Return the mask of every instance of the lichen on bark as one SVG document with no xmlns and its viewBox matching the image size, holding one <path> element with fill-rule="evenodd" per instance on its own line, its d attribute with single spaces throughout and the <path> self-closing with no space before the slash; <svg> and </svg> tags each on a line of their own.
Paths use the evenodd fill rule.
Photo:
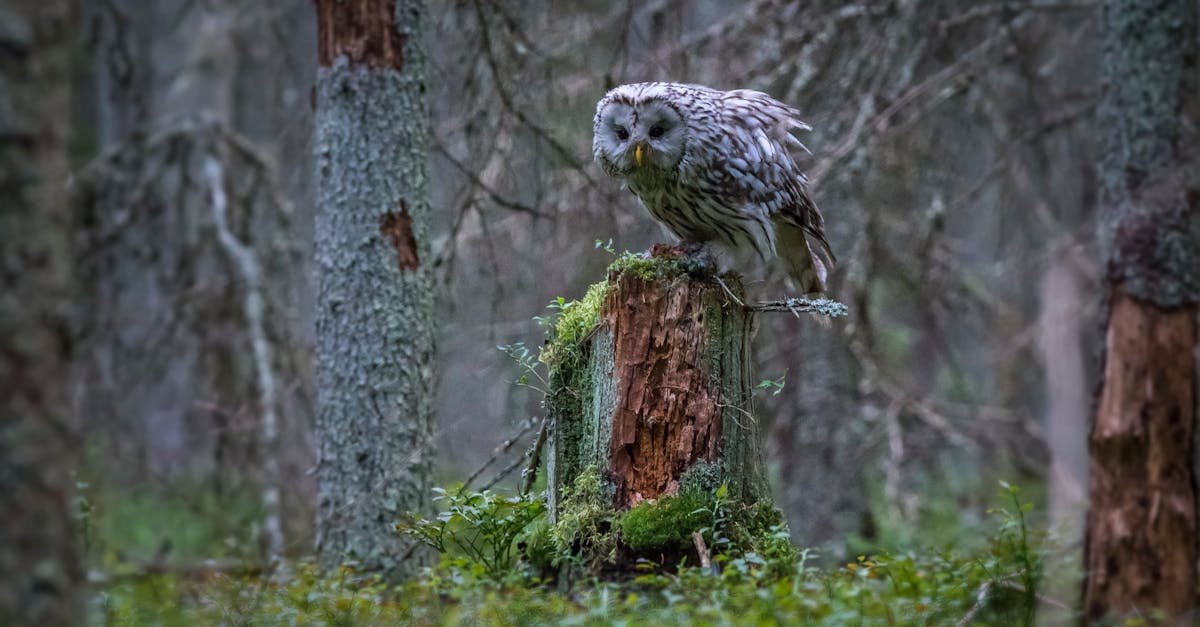
<svg viewBox="0 0 1200 627">
<path fill-rule="evenodd" d="M 1200 302 L 1200 234 L 1195 216 L 1196 195 L 1187 192 L 1198 183 L 1193 142 L 1196 132 L 1183 113 L 1185 99 L 1195 97 L 1197 11 L 1194 2 L 1181 1 L 1149 3 L 1137 0 L 1108 0 L 1102 7 L 1102 62 L 1105 90 L 1098 114 L 1101 162 L 1099 169 L 1100 199 L 1102 207 L 1101 234 L 1111 279 L 1122 284 L 1129 295 L 1167 308 Z"/>
<path fill-rule="evenodd" d="M 318 550 L 329 566 L 351 558 L 364 568 L 401 576 L 414 568 L 392 526 L 405 512 L 424 510 L 428 502 L 431 465 L 434 331 L 432 276 L 424 261 L 430 257 L 430 210 L 428 198 L 428 121 L 425 104 L 426 56 L 423 41 L 423 2 L 372 2 L 354 2 L 354 7 L 394 5 L 394 13 L 363 12 L 369 19 L 355 28 L 339 30 L 329 23 L 345 15 L 324 10 L 338 3 L 318 2 L 322 39 L 344 33 L 389 39 L 371 49 L 384 53 L 400 42 L 403 67 L 345 54 L 324 59 L 317 78 L 316 149 L 318 184 L 316 251 L 319 279 L 317 347 L 319 464 Z M 335 44 L 326 50 L 344 50 Z"/>
</svg>

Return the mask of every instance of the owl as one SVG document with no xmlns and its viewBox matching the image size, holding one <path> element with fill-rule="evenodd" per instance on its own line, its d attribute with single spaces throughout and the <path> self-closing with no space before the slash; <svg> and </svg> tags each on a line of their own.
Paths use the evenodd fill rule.
<svg viewBox="0 0 1200 627">
<path fill-rule="evenodd" d="M 836 261 L 825 236 L 823 217 L 806 190 L 806 179 L 793 158 L 790 148 L 808 151 L 792 133 L 811 128 L 797 118 L 797 111 L 763 93 L 750 90 L 721 91 L 699 85 L 655 82 L 622 85 L 611 90 L 599 101 L 594 120 L 593 157 L 607 174 L 625 183 L 655 219 L 686 244 L 715 242 L 735 254 L 751 250 L 764 260 L 775 256 L 783 261 L 790 276 L 806 294 L 825 292 L 827 275 Z"/>
</svg>

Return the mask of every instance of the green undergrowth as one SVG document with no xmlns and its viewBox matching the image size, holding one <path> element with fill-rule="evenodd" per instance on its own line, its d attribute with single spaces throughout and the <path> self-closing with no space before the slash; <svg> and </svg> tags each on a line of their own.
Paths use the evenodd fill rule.
<svg viewBox="0 0 1200 627">
<path fill-rule="evenodd" d="M 261 495 L 248 483 L 233 489 L 218 491 L 208 484 L 198 481 L 178 480 L 173 482 L 154 483 L 132 488 L 118 488 L 81 481 L 77 486 L 76 505 L 85 551 L 90 562 L 110 566 L 117 564 L 153 561 L 187 561 L 199 559 L 255 557 L 259 552 L 261 509 Z"/>
<path fill-rule="evenodd" d="M 575 532 L 559 534 L 546 520 L 537 499 L 447 491 L 443 507 L 475 507 L 475 511 L 443 515 L 460 539 L 474 538 L 471 552 L 447 543 L 441 561 L 411 581 L 393 586 L 348 568 L 324 574 L 311 564 L 295 564 L 285 581 L 215 574 L 198 578 L 158 575 L 115 580 L 97 591 L 93 608 L 96 623 L 119 625 L 190 625 L 195 624 L 294 625 L 534 625 L 551 624 L 626 625 L 648 623 L 714 625 L 950 625 L 1023 625 L 1031 619 L 1044 558 L 1043 542 L 1025 523 L 1028 508 L 1014 488 L 1005 487 L 986 546 L 972 552 L 938 547 L 891 552 L 863 553 L 842 564 L 822 566 L 814 551 L 794 549 L 781 528 L 767 528 L 750 551 L 716 555 L 710 568 L 686 566 L 669 572 L 651 568 L 616 583 L 582 577 L 567 586 L 549 577 L 534 561 L 559 558 L 565 548 L 577 550 L 576 539 L 604 531 L 604 514 L 582 515 L 568 523 Z M 681 519 L 648 514 L 616 519 L 613 530 L 652 522 L 669 527 Z M 685 505 L 720 504 L 720 496 L 696 494 L 675 499 L 668 508 L 682 514 Z M 708 524 L 709 539 L 720 523 L 697 508 L 687 511 L 680 532 L 695 524 Z M 494 556 L 505 552 L 512 560 L 502 569 Z M 583 490 L 601 487 L 597 481 Z"/>
</svg>

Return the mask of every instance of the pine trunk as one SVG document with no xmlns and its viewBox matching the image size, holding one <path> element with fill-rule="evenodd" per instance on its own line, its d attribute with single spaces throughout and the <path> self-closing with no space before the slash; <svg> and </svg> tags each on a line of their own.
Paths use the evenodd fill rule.
<svg viewBox="0 0 1200 627">
<path fill-rule="evenodd" d="M 1196 310 L 1192 307 L 1168 312 L 1136 300 L 1114 285 L 1106 344 L 1107 355 L 1102 388 L 1090 441 L 1093 456 L 1088 537 L 1088 614 L 1095 619 L 1109 613 L 1160 608 L 1176 617 L 1194 607 L 1196 586 L 1196 499 L 1192 465 L 1196 372 L 1191 347 L 1196 345 Z"/>
<path fill-rule="evenodd" d="M 1108 264 L 1108 310 L 1103 377 L 1089 441 L 1091 459 L 1086 553 L 1085 612 L 1090 619 L 1161 609 L 1180 618 L 1196 606 L 1197 566 L 1197 499 L 1193 468 L 1196 374 L 1197 304 L 1200 300 L 1200 261 L 1194 219 L 1197 208 L 1195 163 L 1188 164 L 1191 126 L 1184 122 L 1189 98 L 1194 98 L 1197 9 L 1194 0 L 1147 3 L 1131 0 L 1107 0 L 1101 19 L 1106 95 L 1100 111 L 1104 161 L 1100 167 L 1101 201 L 1105 211 L 1103 240 Z"/>
<path fill-rule="evenodd" d="M 74 507 L 75 436 L 69 413 L 68 375 L 73 277 L 70 250 L 71 209 L 66 190 L 68 175 L 69 65 L 73 16 L 66 0 L 0 0 L 0 137 L 0 250 L 0 513 L 0 622 L 9 625 L 77 625 L 85 623 L 85 593 Z"/>
<path fill-rule="evenodd" d="M 407 511 L 424 509 L 429 494 L 433 379 L 433 288 L 430 274 L 427 116 L 424 104 L 425 55 L 422 31 L 426 12 L 421 2 L 377 0 L 317 1 L 320 66 L 316 89 L 316 152 L 318 179 L 316 246 L 319 280 L 317 333 L 319 466 L 318 550 L 327 566 L 353 559 L 363 568 L 400 576 L 412 570 L 393 525 Z"/>
<path fill-rule="evenodd" d="M 631 269 L 611 270 L 593 327 L 581 343 L 575 365 L 552 368 L 549 408 L 553 423 L 549 477 L 552 512 L 557 514 L 563 491 L 587 468 L 594 467 L 610 489 L 612 509 L 620 513 L 644 501 L 676 494 L 691 481 L 710 489 L 723 484 L 734 501 L 750 503 L 770 500 L 756 422 L 752 409 L 752 376 L 750 370 L 751 314 L 712 278 L 694 278 L 686 274 L 662 276 Z M 744 298 L 739 280 L 726 275 L 725 283 L 738 299 Z"/>
</svg>

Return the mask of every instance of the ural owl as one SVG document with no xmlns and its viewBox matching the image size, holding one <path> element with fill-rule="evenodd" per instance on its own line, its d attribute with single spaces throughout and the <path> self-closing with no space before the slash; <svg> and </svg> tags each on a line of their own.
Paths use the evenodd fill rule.
<svg viewBox="0 0 1200 627">
<path fill-rule="evenodd" d="M 698 85 L 671 83 L 639 83 L 615 87 L 599 101 L 594 121 L 593 157 L 606 173 L 626 183 L 652 216 L 686 243 L 717 242 L 734 253 L 751 249 L 764 259 L 770 254 L 782 258 L 790 275 L 806 294 L 825 291 L 827 274 L 836 261 L 825 236 L 823 217 L 806 191 L 806 179 L 791 156 L 789 146 L 808 151 L 791 133 L 811 128 L 797 118 L 797 111 L 761 92 L 747 90 L 721 91 Z"/>
</svg>

